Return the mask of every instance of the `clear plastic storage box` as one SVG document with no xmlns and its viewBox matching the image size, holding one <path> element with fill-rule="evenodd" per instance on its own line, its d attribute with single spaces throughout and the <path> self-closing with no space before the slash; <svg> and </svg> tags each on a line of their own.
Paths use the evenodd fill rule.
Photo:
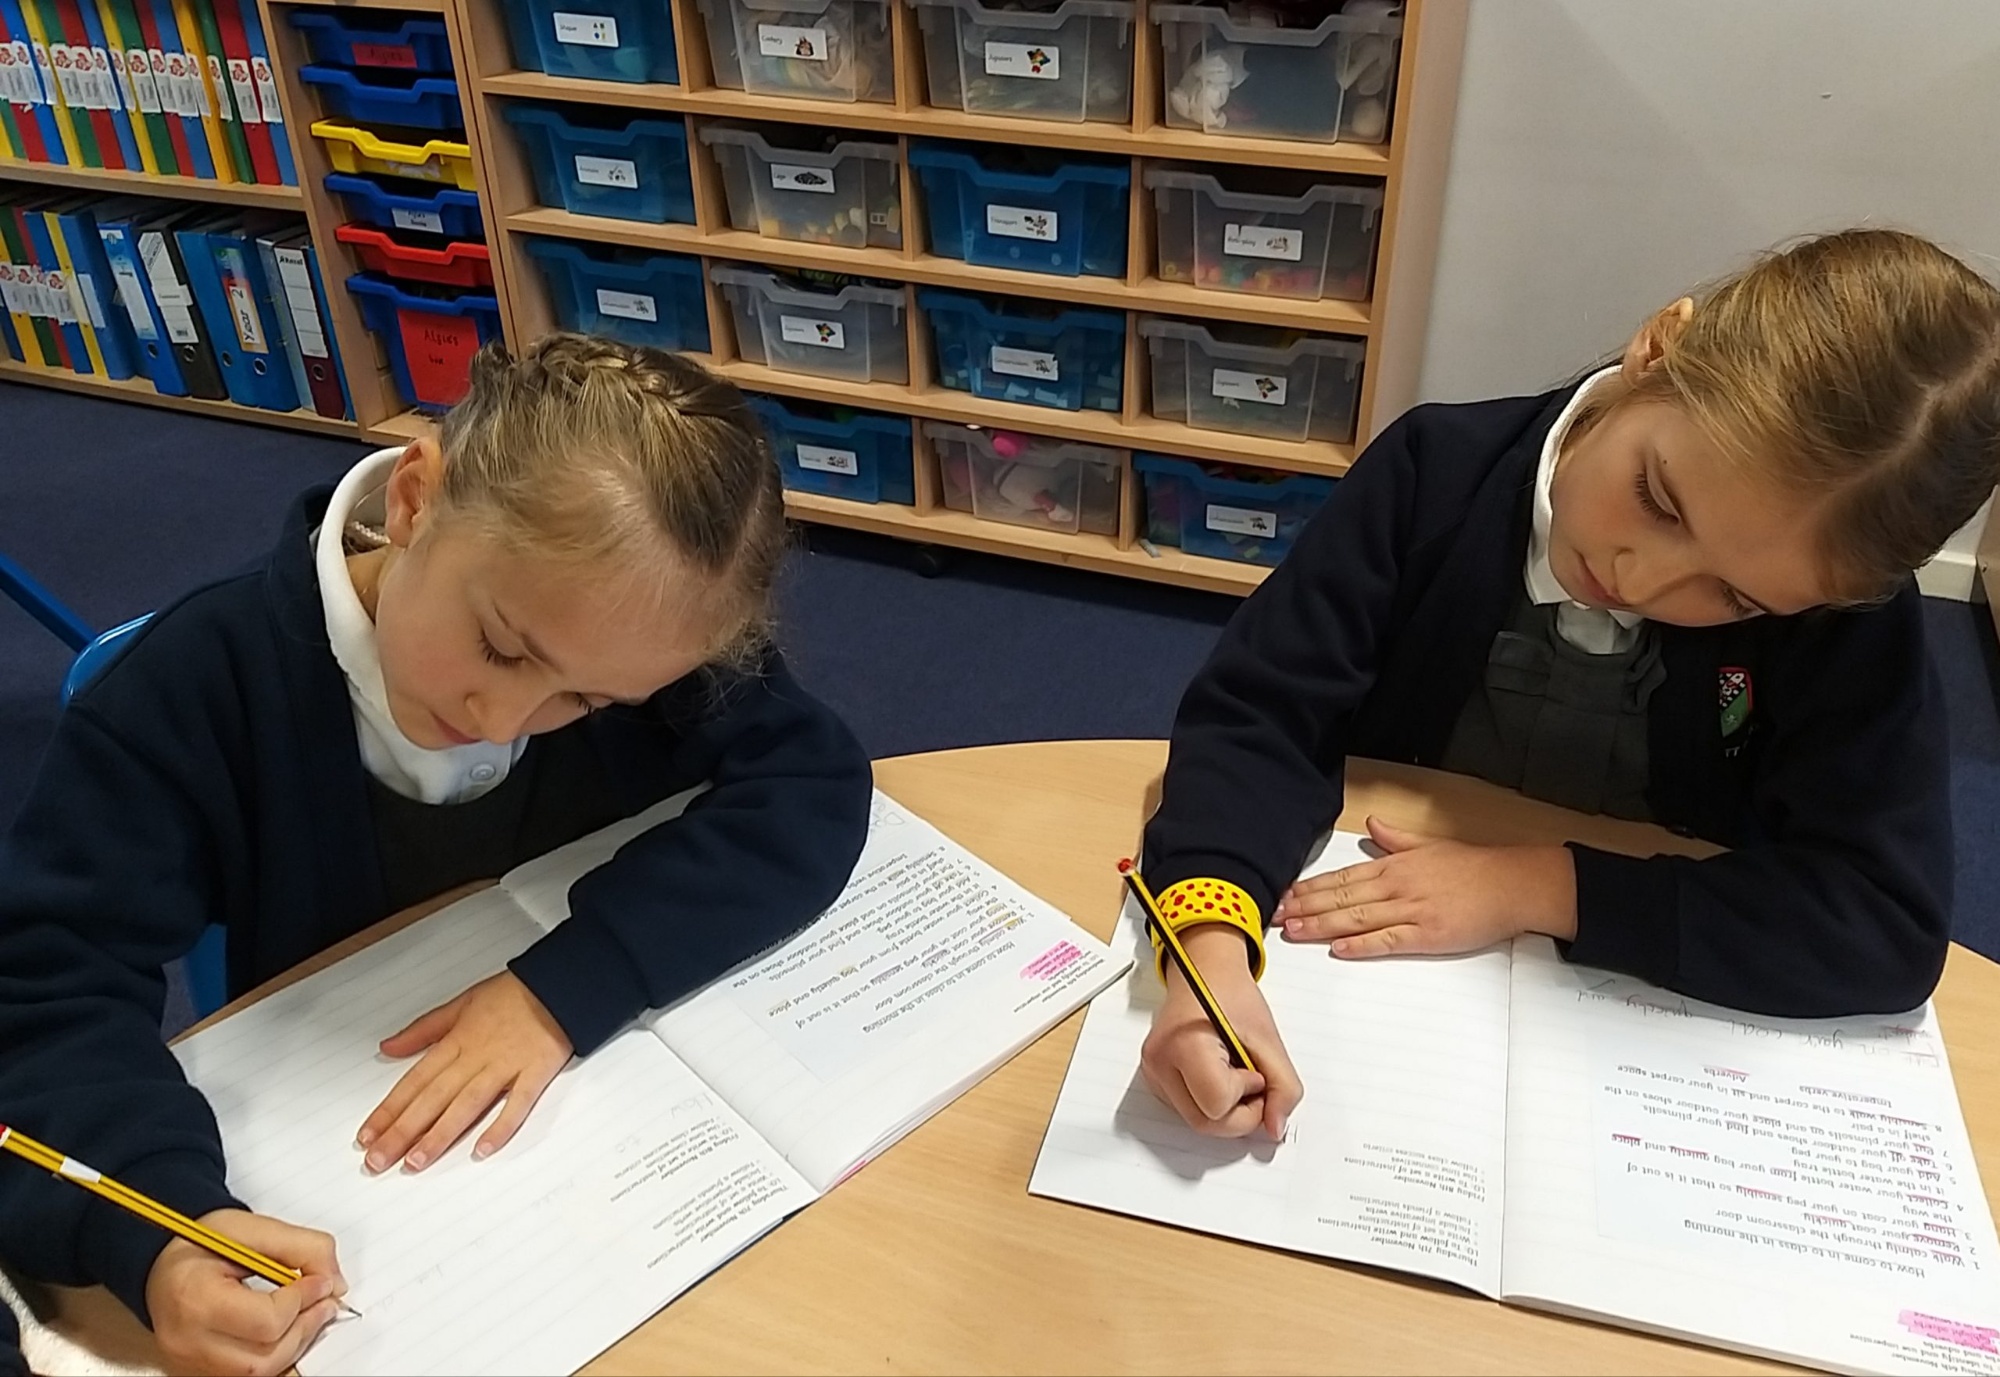
<svg viewBox="0 0 2000 1377">
<path fill-rule="evenodd" d="M 1280 474 L 1254 469 L 1229 470 L 1226 477 L 1189 460 L 1142 454 L 1134 459 L 1134 469 L 1143 481 L 1148 536 L 1154 543 L 1178 547 L 1188 554 L 1269 566 L 1277 564 L 1289 551 L 1301 529 L 1333 492 L 1334 480 L 1312 475 Z"/>
<path fill-rule="evenodd" d="M 1160 32 L 1165 123 L 1171 127 L 1199 129 L 1206 133 L 1329 142 L 1381 143 L 1387 139 L 1403 21 L 1385 0 L 1348 0 L 1344 8 L 1311 28 L 1286 28 L 1233 21 L 1222 7 L 1193 4 L 1156 5 L 1149 11 Z"/>
<path fill-rule="evenodd" d="M 894 99 L 894 71 L 889 25 L 889 0 L 700 0 L 716 85 L 762 95 L 846 102 L 885 102 Z"/>
<path fill-rule="evenodd" d="M 1155 201 L 1159 279 L 1216 290 L 1301 299 L 1365 300 L 1369 297 L 1383 195 L 1381 186 L 1316 185 L 1297 196 L 1232 191 L 1213 174 L 1154 167 L 1144 175 Z"/>
<path fill-rule="evenodd" d="M 917 11 L 924 34 L 929 101 L 934 106 L 979 114 L 1067 121 L 1127 122 L 1130 118 L 1134 7 L 1130 0 L 1068 0 L 1044 11 L 987 6 L 976 0 L 908 0 Z"/>
<path fill-rule="evenodd" d="M 786 489 L 865 503 L 915 504 L 912 423 L 908 418 L 754 394 L 747 399 L 767 428 Z"/>
<path fill-rule="evenodd" d="M 855 284 L 822 290 L 800 285 L 769 271 L 717 266 L 710 274 L 730 304 L 739 353 L 745 360 L 785 371 L 863 382 L 908 383 L 907 337 L 904 321 L 905 294 L 902 288 Z"/>
<path fill-rule="evenodd" d="M 896 144 L 844 139 L 824 151 L 791 148 L 773 144 L 758 130 L 707 124 L 699 129 L 700 140 L 711 148 L 722 173 L 732 228 L 773 238 L 850 247 L 900 248 L 902 243 L 899 154 Z"/>
<path fill-rule="evenodd" d="M 1122 406 L 1125 318 L 1120 312 L 1061 307 L 1011 298 L 986 298 L 938 289 L 923 289 L 917 296 L 932 335 L 939 385 L 985 398 L 1070 410 L 1118 411 Z"/>
<path fill-rule="evenodd" d="M 1360 371 L 1365 349 L 1360 341 L 1250 326 L 1201 325 L 1179 320 L 1141 318 L 1139 331 L 1149 346 L 1152 376 L 1152 413 L 1160 419 L 1178 421 L 1197 428 L 1294 441 L 1316 440 L 1343 442 L 1353 438 Z"/>
<path fill-rule="evenodd" d="M 1060 274 L 1122 277 L 1125 273 L 1129 215 L 1130 164 L 1077 156 L 1031 155 L 1005 147 L 977 149 L 959 145 L 922 142 L 912 145 L 908 159 L 921 184 L 931 253 L 975 264 Z"/>
<path fill-rule="evenodd" d="M 711 341 L 699 261 L 696 257 L 535 238 L 527 241 L 528 251 L 544 273 L 558 325 L 563 329 L 607 336 L 628 343 L 673 351 L 709 352 Z"/>
<path fill-rule="evenodd" d="M 519 131 L 542 204 L 579 214 L 662 223 L 692 223 L 695 219 L 685 123 L 680 118 L 632 118 L 611 112 L 508 104 L 504 117 Z"/>
<path fill-rule="evenodd" d="M 938 461 L 942 499 L 949 509 L 970 512 L 981 519 L 1059 532 L 1115 535 L 1118 527 L 1119 481 L 1127 451 L 1033 436 L 1009 430 L 992 430 L 926 421 L 923 430 Z"/>
<path fill-rule="evenodd" d="M 502 0 L 516 66 L 554 76 L 635 83 L 647 82 L 678 83 L 680 71 L 668 0 Z"/>
</svg>

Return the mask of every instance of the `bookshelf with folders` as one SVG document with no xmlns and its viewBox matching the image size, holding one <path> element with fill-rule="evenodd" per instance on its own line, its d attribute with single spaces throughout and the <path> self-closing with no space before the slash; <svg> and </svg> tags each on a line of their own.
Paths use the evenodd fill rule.
<svg viewBox="0 0 2000 1377">
<path fill-rule="evenodd" d="M 326 336 L 345 361 L 356 429 L 382 440 L 414 433 L 458 394 L 471 352 L 496 334 L 517 347 L 551 328 L 586 329 L 696 354 L 744 387 L 772 435 L 795 518 L 1218 591 L 1254 588 L 1372 433 L 1414 400 L 1464 18 L 1463 0 L 473 0 L 309 5 L 286 0 L 234 0 L 260 14 L 280 122 L 262 125 L 292 150 L 298 187 L 216 179 L 195 198 L 303 214 L 317 265 Z M 0 193 L 24 175 L 73 189 L 75 169 L 25 163 L 20 146 L 0 166 Z M 232 0 L 94 0 L 99 12 L 218 3 Z M 0 0 L 47 9 L 91 0 Z"/>
</svg>

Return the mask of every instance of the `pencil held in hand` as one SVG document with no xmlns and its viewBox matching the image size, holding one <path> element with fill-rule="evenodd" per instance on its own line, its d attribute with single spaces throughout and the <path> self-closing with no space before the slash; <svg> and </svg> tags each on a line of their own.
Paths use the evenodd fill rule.
<svg viewBox="0 0 2000 1377">
<path fill-rule="evenodd" d="M 0 1123 L 0 1148 L 48 1171 L 66 1181 L 85 1189 L 257 1276 L 282 1287 L 301 1280 L 302 1271 L 271 1258 L 129 1188 L 46 1145 Z M 342 1302 L 340 1308 L 357 1319 L 361 1313 Z"/>
<path fill-rule="evenodd" d="M 1224 1014 L 1219 1003 L 1201 976 L 1191 956 L 1162 915 L 1151 893 L 1140 876 L 1133 859 L 1120 860 L 1118 868 L 1128 887 L 1137 899 L 1150 929 L 1157 935 L 1169 957 L 1178 969 L 1230 1055 L 1233 1064 L 1253 1072 L 1259 1072 L 1246 1047 Z"/>
</svg>

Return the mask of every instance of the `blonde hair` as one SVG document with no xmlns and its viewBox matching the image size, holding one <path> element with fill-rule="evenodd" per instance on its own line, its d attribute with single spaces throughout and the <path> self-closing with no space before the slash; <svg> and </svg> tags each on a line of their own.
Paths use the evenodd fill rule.
<svg viewBox="0 0 2000 1377">
<path fill-rule="evenodd" d="M 1632 400 L 1665 400 L 1678 404 L 1728 455 L 1816 504 L 1822 581 L 1834 603 L 1860 604 L 1884 598 L 1973 516 L 2000 479 L 2000 292 L 1948 252 L 1920 237 L 1892 230 L 1851 229 L 1772 250 L 1748 268 L 1706 290 L 1685 322 L 1669 311 L 1655 322 L 1663 349 L 1660 365 L 1608 392 L 1604 411 Z"/>
<path fill-rule="evenodd" d="M 509 547 L 574 565 L 627 564 L 638 583 L 662 598 L 689 573 L 701 580 L 700 594 L 713 600 L 720 631 L 710 659 L 730 668 L 748 669 L 756 663 L 769 639 L 771 590 L 787 544 L 779 470 L 758 423 L 736 387 L 681 356 L 586 335 L 558 333 L 543 337 L 515 360 L 496 341 L 472 360 L 469 391 L 441 422 L 445 519 L 473 519 Z"/>
</svg>

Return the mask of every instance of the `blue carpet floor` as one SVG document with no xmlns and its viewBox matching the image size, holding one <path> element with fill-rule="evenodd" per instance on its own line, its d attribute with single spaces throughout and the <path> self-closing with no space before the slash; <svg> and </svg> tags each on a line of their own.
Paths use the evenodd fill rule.
<svg viewBox="0 0 2000 1377">
<path fill-rule="evenodd" d="M 803 681 L 844 715 L 875 757 L 1010 740 L 1165 736 L 1180 688 L 1209 651 L 1235 600 L 988 557 L 954 554 L 941 578 L 923 578 L 901 543 L 819 529 L 791 560 L 780 601 L 781 636 Z M 27 566 L 95 627 L 106 627 L 159 605 L 179 590 L 261 556 L 297 490 L 336 477 L 363 451 L 351 443 L 0 384 L 0 549 Z M 1958 938 L 2000 959 L 2000 732 L 1992 633 L 1985 609 L 1932 600 L 1927 619 L 1949 700 L 1959 861 Z M 13 817 L 52 725 L 67 652 L 13 605 L 0 598 L 0 827 Z"/>
</svg>

